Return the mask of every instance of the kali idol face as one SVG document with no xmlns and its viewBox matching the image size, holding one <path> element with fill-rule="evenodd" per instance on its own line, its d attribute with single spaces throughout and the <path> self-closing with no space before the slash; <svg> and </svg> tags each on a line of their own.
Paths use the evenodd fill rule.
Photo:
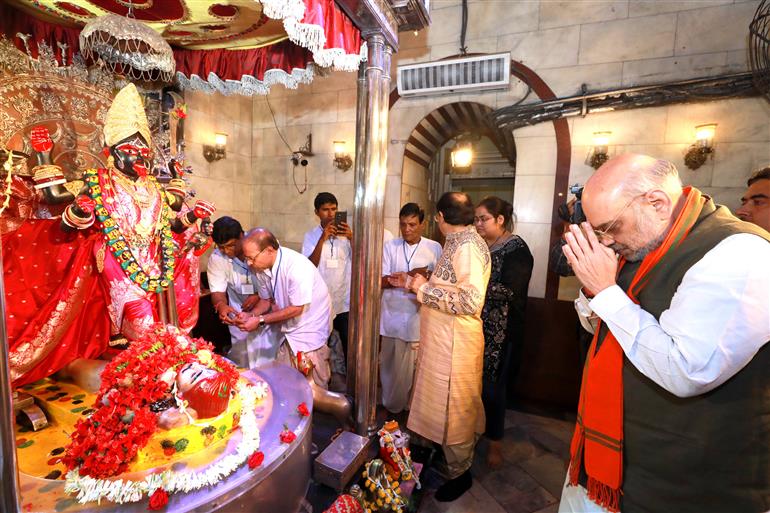
<svg viewBox="0 0 770 513">
<path fill-rule="evenodd" d="M 142 135 L 137 133 L 120 141 L 109 149 L 114 159 L 115 167 L 125 175 L 134 178 L 147 176 L 150 172 L 152 161 L 152 151 L 147 142 Z"/>
<path fill-rule="evenodd" d="M 188 401 L 189 406 L 197 412 L 199 419 L 216 417 L 226 410 L 229 403 L 231 389 L 226 375 L 198 363 L 189 363 L 181 368 L 177 376 L 177 386 L 182 399 Z"/>
</svg>

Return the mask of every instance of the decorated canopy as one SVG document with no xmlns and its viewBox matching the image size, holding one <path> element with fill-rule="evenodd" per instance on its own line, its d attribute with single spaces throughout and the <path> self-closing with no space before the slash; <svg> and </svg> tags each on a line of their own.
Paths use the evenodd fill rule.
<svg viewBox="0 0 770 513">
<path fill-rule="evenodd" d="M 23 50 L 25 42 L 15 34 L 31 34 L 31 39 L 26 45 L 34 47 L 36 41 L 46 40 L 61 58 L 62 51 L 70 59 L 80 48 L 83 27 L 109 15 L 131 16 L 159 33 L 171 46 L 176 67 L 176 77 L 182 87 L 225 93 L 266 94 L 271 84 L 280 83 L 290 88 L 313 80 L 313 65 L 349 71 L 357 69 L 363 55 L 360 33 L 332 0 L 235 0 L 219 3 L 196 0 L 72 0 L 67 2 L 51 0 L 8 0 L 12 7 L 0 5 L 0 23 L 7 37 Z"/>
</svg>

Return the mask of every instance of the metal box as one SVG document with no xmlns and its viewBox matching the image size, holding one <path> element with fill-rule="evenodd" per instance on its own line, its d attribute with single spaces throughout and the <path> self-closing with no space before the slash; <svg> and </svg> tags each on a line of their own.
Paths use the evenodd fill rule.
<svg viewBox="0 0 770 513">
<path fill-rule="evenodd" d="M 356 477 L 356 473 L 366 461 L 370 439 L 348 431 L 343 431 L 316 459 L 314 463 L 314 480 L 335 489 L 338 493 L 343 491 L 347 484 Z"/>
</svg>

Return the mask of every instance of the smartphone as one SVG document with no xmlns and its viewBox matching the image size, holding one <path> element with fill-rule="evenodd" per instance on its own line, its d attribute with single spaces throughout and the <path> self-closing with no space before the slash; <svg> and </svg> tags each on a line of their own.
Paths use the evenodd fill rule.
<svg viewBox="0 0 770 513">
<path fill-rule="evenodd" d="M 343 223 L 347 223 L 347 211 L 337 211 L 335 214 L 334 224 L 338 226 Z"/>
</svg>

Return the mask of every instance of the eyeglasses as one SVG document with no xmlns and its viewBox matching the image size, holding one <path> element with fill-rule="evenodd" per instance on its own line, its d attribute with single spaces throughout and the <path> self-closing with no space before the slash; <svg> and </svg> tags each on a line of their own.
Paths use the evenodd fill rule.
<svg viewBox="0 0 770 513">
<path fill-rule="evenodd" d="M 261 253 L 267 249 L 267 247 L 265 247 L 265 248 L 261 250 L 253 257 L 249 257 L 244 255 L 244 259 L 245 263 L 250 264 L 254 263 Z"/>
<path fill-rule="evenodd" d="M 631 205 L 634 201 L 647 195 L 649 191 L 648 191 L 631 198 L 618 212 L 612 219 L 608 225 L 604 230 L 596 229 L 593 230 L 599 240 L 614 239 L 614 237 L 611 232 L 612 229 L 618 221 L 622 215 Z"/>
<path fill-rule="evenodd" d="M 473 218 L 474 224 L 481 224 L 485 223 L 491 219 L 495 219 L 494 218 L 493 216 L 476 216 Z"/>
</svg>

